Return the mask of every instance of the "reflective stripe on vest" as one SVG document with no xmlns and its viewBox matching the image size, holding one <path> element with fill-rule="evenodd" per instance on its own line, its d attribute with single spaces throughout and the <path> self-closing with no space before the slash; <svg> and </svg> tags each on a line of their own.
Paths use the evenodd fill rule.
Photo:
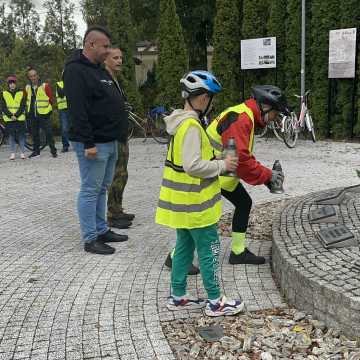
<svg viewBox="0 0 360 360">
<path fill-rule="evenodd" d="M 223 146 L 222 141 L 221 134 L 218 133 L 217 128 L 220 121 L 230 112 L 234 112 L 240 115 L 242 113 L 246 113 L 252 122 L 252 127 L 249 141 L 249 145 L 248 149 L 250 154 L 252 154 L 254 142 L 254 116 L 252 110 L 244 103 L 240 104 L 226 109 L 211 122 L 206 131 L 208 135 L 210 142 L 214 149 L 215 156 L 220 156 L 223 150 Z M 224 176 L 220 176 L 220 184 L 222 189 L 229 191 L 234 191 L 239 182 L 239 179 L 235 177 Z"/>
<path fill-rule="evenodd" d="M 220 185 L 217 177 L 206 179 L 201 179 L 190 175 L 185 172 L 182 165 L 182 153 L 183 141 L 187 131 L 190 127 L 194 127 L 198 128 L 201 134 L 201 157 L 204 161 L 213 159 L 213 150 L 206 134 L 197 120 L 191 118 L 184 121 L 178 128 L 176 133 L 171 139 L 168 150 L 165 165 L 158 206 L 156 213 L 156 223 L 175 228 L 199 228 L 208 226 L 217 223 L 221 215 L 221 200 Z"/>
<path fill-rule="evenodd" d="M 50 100 L 45 91 L 45 83 L 42 83 L 36 90 L 36 94 L 35 109 L 36 113 L 40 114 L 41 115 L 45 115 L 49 114 L 52 110 L 52 105 L 50 104 Z M 26 85 L 27 99 L 27 110 L 29 113 L 30 109 L 32 93 L 30 85 Z"/>
<path fill-rule="evenodd" d="M 19 109 L 24 95 L 23 91 L 18 91 L 16 92 L 14 98 L 13 95 L 8 91 L 3 91 L 3 97 L 7 108 L 11 113 L 15 115 Z M 14 121 L 9 117 L 4 113 L 3 114 L 3 120 L 6 122 Z M 25 121 L 25 115 L 23 112 L 17 119 L 17 121 Z"/>
<path fill-rule="evenodd" d="M 57 88 L 56 89 L 56 95 L 58 110 L 63 110 L 67 109 L 67 101 L 66 96 L 62 97 L 60 97 L 58 93 Z M 62 89 L 64 88 L 64 83 L 63 81 L 59 81 L 58 83 L 57 81 L 57 85 Z"/>
</svg>

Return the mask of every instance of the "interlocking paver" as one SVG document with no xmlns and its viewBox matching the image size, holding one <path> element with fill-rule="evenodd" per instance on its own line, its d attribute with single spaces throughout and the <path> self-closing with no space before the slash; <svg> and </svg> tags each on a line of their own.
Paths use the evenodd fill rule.
<svg viewBox="0 0 360 360">
<path fill-rule="evenodd" d="M 100 359 L 107 354 L 106 359 L 148 359 L 169 360 L 174 358 L 162 332 L 160 321 L 199 316 L 199 312 L 183 312 L 176 314 L 167 311 L 165 305 L 169 290 L 170 272 L 163 268 L 163 261 L 174 243 L 174 231 L 154 224 L 154 213 L 158 196 L 166 147 L 149 141 L 133 140 L 130 145 L 129 180 L 125 194 L 125 204 L 128 210 L 137 214 L 131 229 L 122 231 L 130 236 L 129 242 L 115 245 L 117 251 L 113 256 L 105 257 L 85 253 L 81 247 L 78 222 L 75 205 L 79 182 L 77 162 L 72 151 L 53 160 L 46 150 L 39 159 L 11 162 L 7 161 L 8 147 L 0 147 L 0 241 L 1 251 L 0 274 L 0 359 Z M 359 144 L 321 142 L 316 144 L 300 141 L 296 149 L 289 150 L 280 142 L 259 140 L 256 145 L 257 158 L 270 167 L 275 158 L 279 158 L 286 174 L 285 197 L 304 194 L 317 190 L 356 184 L 354 169 L 358 163 Z M 269 265 L 233 267 L 227 263 L 231 240 L 225 237 L 222 241 L 222 280 L 227 294 L 233 296 L 242 295 L 247 302 L 247 310 L 284 305 L 272 279 Z M 269 193 L 266 187 L 247 187 L 255 202 L 271 201 L 283 198 Z M 270 242 L 250 241 L 250 248 L 269 258 L 271 249 Z M 205 296 L 200 277 L 189 278 L 189 292 L 194 295 Z M 294 233 L 298 237 L 302 224 L 295 224 Z M 348 287 L 357 285 L 341 277 Z M 300 209 L 294 209 L 292 216 L 300 216 Z M 351 212 L 358 213 L 360 209 L 353 205 Z M 225 201 L 225 211 L 232 208 Z M 359 223 L 353 222 L 353 227 L 359 227 Z"/>
</svg>

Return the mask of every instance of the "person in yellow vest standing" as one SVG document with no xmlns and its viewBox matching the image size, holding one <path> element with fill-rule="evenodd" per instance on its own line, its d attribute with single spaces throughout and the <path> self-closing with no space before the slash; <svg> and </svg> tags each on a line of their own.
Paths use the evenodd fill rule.
<svg viewBox="0 0 360 360">
<path fill-rule="evenodd" d="M 27 74 L 30 84 L 26 85 L 25 92 L 27 100 L 26 115 L 31 124 L 32 135 L 34 144 L 33 152 L 28 158 L 34 158 L 40 156 L 40 135 L 39 131 L 42 127 L 45 132 L 48 145 L 49 145 L 52 157 L 57 158 L 57 150 L 54 141 L 52 132 L 51 115 L 54 103 L 53 94 L 50 86 L 47 82 L 42 83 L 36 70 L 32 68 L 28 68 Z"/>
<path fill-rule="evenodd" d="M 63 146 L 61 152 L 63 153 L 68 152 L 70 146 L 68 136 L 69 138 L 69 123 L 68 116 L 67 101 L 64 90 L 64 82 L 61 80 L 56 83 L 56 94 L 57 104 L 59 115 L 60 124 L 62 137 L 62 144 Z"/>
<path fill-rule="evenodd" d="M 169 310 L 199 309 L 206 306 L 205 313 L 209 316 L 233 315 L 243 310 L 244 304 L 242 300 L 231 300 L 221 295 L 218 272 L 219 266 L 220 244 L 217 231 L 217 223 L 221 215 L 221 199 L 219 175 L 228 171 L 236 171 L 237 163 L 237 158 L 229 155 L 223 160 L 216 160 L 213 156 L 213 149 L 201 124 L 201 119 L 211 110 L 213 96 L 221 91 L 221 86 L 215 77 L 207 71 L 193 71 L 186 74 L 180 81 L 182 89 L 182 96 L 185 100 L 184 108 L 175 110 L 165 119 L 167 131 L 171 136 L 166 159 L 158 206 L 156 212 L 156 223 L 176 229 L 177 238 L 171 273 L 171 292 L 167 306 Z M 207 301 L 192 298 L 186 294 L 187 275 L 192 263 L 195 249 L 197 250 L 202 278 L 208 297 Z"/>
<path fill-rule="evenodd" d="M 259 265 L 265 263 L 265 258 L 254 254 L 246 246 L 246 233 L 252 204 L 252 200 L 244 186 L 240 183 L 240 179 L 252 185 L 265 184 L 269 186 L 271 182 L 276 182 L 278 178 L 283 179 L 283 174 L 268 168 L 259 163 L 253 155 L 254 135 L 255 127 L 264 127 L 270 121 L 274 121 L 280 112 L 288 114 L 288 106 L 281 90 L 275 86 L 267 85 L 253 86 L 252 97 L 243 103 L 230 107 L 225 110 L 210 123 L 206 130 L 211 144 L 217 157 L 220 157 L 230 138 L 235 138 L 237 152 L 239 161 L 236 172 L 238 177 L 220 176 L 221 194 L 235 206 L 232 222 L 232 242 L 229 263 L 233 265 L 240 264 L 248 264 Z M 165 266 L 172 268 L 172 251 L 165 260 Z M 195 275 L 197 267 L 193 266 Z"/>
<path fill-rule="evenodd" d="M 25 116 L 26 98 L 22 90 L 17 90 L 17 77 L 13 75 L 7 78 L 8 90 L 2 91 L 1 103 L 2 115 L 6 126 L 6 130 L 9 135 L 10 151 L 10 160 L 15 160 L 16 144 L 16 139 L 18 140 L 20 151 L 20 155 L 21 159 L 25 159 L 25 135 L 26 131 Z"/>
</svg>

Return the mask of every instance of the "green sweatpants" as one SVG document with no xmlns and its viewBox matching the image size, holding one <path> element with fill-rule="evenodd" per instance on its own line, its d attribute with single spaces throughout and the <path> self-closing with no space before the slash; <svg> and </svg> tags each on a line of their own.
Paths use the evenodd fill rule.
<svg viewBox="0 0 360 360">
<path fill-rule="evenodd" d="M 200 272 L 203 280 L 203 283 L 209 299 L 213 300 L 220 297 L 219 274 L 219 266 L 220 244 L 218 236 L 216 224 L 202 228 L 190 229 L 176 229 L 177 236 L 175 252 L 172 262 L 171 285 L 172 291 L 172 295 L 179 297 L 186 295 L 187 279 L 187 275 L 193 261 L 194 251 L 196 249 L 198 256 L 200 268 Z"/>
</svg>

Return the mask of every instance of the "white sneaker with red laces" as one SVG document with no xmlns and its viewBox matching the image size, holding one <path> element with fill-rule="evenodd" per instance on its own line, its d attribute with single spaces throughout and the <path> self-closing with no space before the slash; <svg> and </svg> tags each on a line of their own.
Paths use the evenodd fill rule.
<svg viewBox="0 0 360 360">
<path fill-rule="evenodd" d="M 236 300 L 227 299 L 224 295 L 219 301 L 214 304 L 213 305 L 209 299 L 207 302 L 206 308 L 205 310 L 205 314 L 211 317 L 226 316 L 230 316 L 235 315 L 243 310 L 244 306 L 244 303 L 242 299 Z"/>
</svg>

